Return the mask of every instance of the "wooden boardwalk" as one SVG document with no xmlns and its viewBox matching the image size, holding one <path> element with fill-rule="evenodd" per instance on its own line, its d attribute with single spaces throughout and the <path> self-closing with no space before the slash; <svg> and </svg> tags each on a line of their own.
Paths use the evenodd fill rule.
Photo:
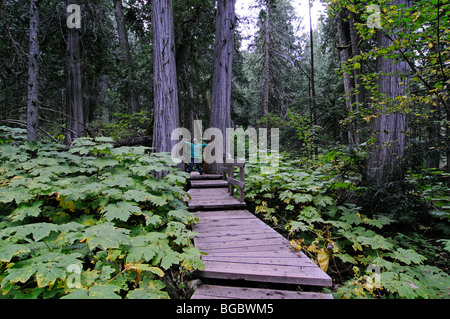
<svg viewBox="0 0 450 319">
<path fill-rule="evenodd" d="M 192 198 L 188 202 L 189 210 L 194 211 L 199 220 L 192 230 L 200 234 L 194 239 L 194 245 L 206 254 L 202 258 L 206 268 L 198 273 L 200 278 L 220 279 L 231 284 L 223 286 L 211 285 L 203 285 L 196 290 L 192 298 L 196 299 L 217 298 L 252 299 L 268 299 L 272 298 L 286 299 L 332 298 L 330 294 L 316 293 L 300 291 L 263 289 L 244 287 L 232 287 L 235 282 L 249 282 L 279 284 L 291 284 L 303 287 L 329 287 L 332 283 L 332 279 L 303 253 L 292 250 L 289 241 L 251 213 L 243 209 L 245 204 L 230 196 L 227 192 L 227 186 L 217 179 L 218 184 L 213 187 L 202 187 L 198 181 L 209 181 L 210 186 L 214 180 L 207 175 L 204 180 L 194 177 L 189 192 Z"/>
</svg>

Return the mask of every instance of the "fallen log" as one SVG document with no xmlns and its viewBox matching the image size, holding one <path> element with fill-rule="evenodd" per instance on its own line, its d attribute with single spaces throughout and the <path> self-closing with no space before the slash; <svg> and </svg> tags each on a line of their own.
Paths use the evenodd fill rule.
<svg viewBox="0 0 450 319">
<path fill-rule="evenodd" d="M 152 147 L 152 136 L 142 136 L 138 137 L 134 137 L 118 141 L 117 141 L 113 143 L 115 147 L 128 146 L 141 146 Z"/>
</svg>

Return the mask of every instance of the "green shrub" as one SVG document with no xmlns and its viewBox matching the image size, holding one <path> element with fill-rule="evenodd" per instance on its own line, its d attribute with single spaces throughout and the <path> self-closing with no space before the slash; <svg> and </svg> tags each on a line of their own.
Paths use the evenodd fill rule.
<svg viewBox="0 0 450 319">
<path fill-rule="evenodd" d="M 186 194 L 183 187 L 187 174 L 177 170 L 168 154 L 151 154 L 145 147 L 131 147 L 113 148 L 110 138 L 77 139 L 69 150 L 54 144 L 29 144 L 22 130 L 0 127 L 0 136 L 5 143 L 0 144 L 0 289 L 2 298 L 168 298 L 162 278 L 169 270 L 187 273 L 203 267 L 199 252 L 190 242 L 195 234 L 188 227 L 197 220 L 195 216 L 187 211 L 184 201 Z"/>
<path fill-rule="evenodd" d="M 323 158 L 334 158 L 331 162 L 325 163 L 318 161 L 314 163 L 303 160 L 282 160 L 280 166 L 275 174 L 262 174 L 259 165 L 247 165 L 246 190 L 246 200 L 258 215 L 291 240 L 294 249 L 302 250 L 325 271 L 331 275 L 335 283 L 334 292 L 337 298 L 450 298 L 450 276 L 435 265 L 423 264 L 434 254 L 448 245 L 448 240 L 426 240 L 419 234 L 401 234 L 389 229 L 396 221 L 384 214 L 374 214 L 369 217 L 355 204 L 358 200 L 352 200 L 359 192 L 358 187 L 339 170 L 346 163 L 339 163 L 339 156 L 329 154 Z"/>
</svg>

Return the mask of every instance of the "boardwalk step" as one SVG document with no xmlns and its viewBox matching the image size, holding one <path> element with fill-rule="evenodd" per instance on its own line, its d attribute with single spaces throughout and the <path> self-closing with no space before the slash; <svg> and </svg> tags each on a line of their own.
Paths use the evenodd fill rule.
<svg viewBox="0 0 450 319">
<path fill-rule="evenodd" d="M 190 299 L 333 299 L 332 295 L 325 293 L 278 290 L 254 288 L 221 286 L 212 285 L 201 285 L 194 293 Z"/>
<path fill-rule="evenodd" d="M 243 208 L 246 206 L 245 202 L 240 202 L 236 198 L 232 197 L 228 194 L 227 188 L 216 188 L 191 188 L 188 192 L 191 198 L 188 202 L 188 210 L 191 211 L 207 210 L 226 209 L 238 209 Z"/>
<path fill-rule="evenodd" d="M 228 187 L 228 182 L 223 180 L 219 180 L 209 179 L 202 180 L 198 179 L 200 180 L 191 180 L 190 183 L 190 187 L 193 188 L 215 188 Z"/>
<path fill-rule="evenodd" d="M 190 180 L 217 180 L 222 179 L 222 175 L 216 174 L 206 174 L 200 175 L 200 174 L 196 172 L 192 172 L 190 178 L 187 179 Z"/>
</svg>

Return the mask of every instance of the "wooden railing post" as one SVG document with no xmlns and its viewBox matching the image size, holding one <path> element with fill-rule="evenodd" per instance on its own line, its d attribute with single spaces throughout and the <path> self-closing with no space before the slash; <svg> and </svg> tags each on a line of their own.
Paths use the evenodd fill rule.
<svg viewBox="0 0 450 319">
<path fill-rule="evenodd" d="M 244 203 L 245 199 L 245 195 L 244 191 L 245 183 L 245 163 L 238 163 L 237 160 L 234 160 L 233 163 L 228 163 L 224 160 L 223 168 L 222 169 L 223 179 L 228 182 L 228 192 L 230 196 L 234 196 L 234 186 L 237 186 L 239 189 L 239 201 Z M 239 180 L 234 178 L 234 170 L 235 166 L 239 166 Z"/>
<path fill-rule="evenodd" d="M 239 169 L 240 180 L 243 184 L 242 187 L 239 187 L 239 200 L 240 202 L 244 202 L 245 200 L 244 188 L 245 182 L 245 173 L 244 166 L 240 166 Z"/>
<path fill-rule="evenodd" d="M 228 177 L 232 179 L 234 179 L 234 167 L 233 165 L 229 165 L 228 168 Z M 228 187 L 228 191 L 231 196 L 234 196 L 234 187 L 229 181 Z"/>
</svg>

